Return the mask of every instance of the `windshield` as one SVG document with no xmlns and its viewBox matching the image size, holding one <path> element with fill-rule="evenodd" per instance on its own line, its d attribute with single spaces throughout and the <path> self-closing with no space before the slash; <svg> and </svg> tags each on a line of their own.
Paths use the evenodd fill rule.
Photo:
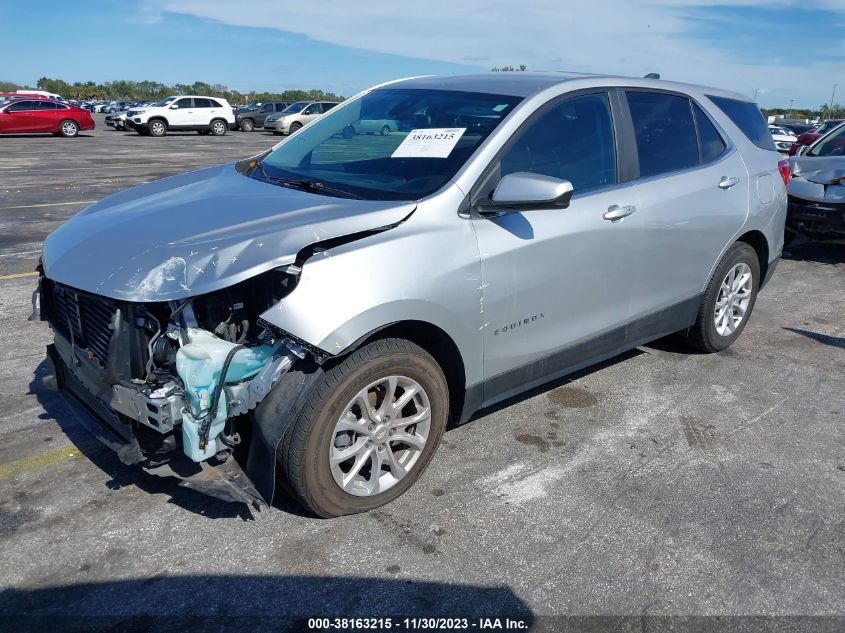
<svg viewBox="0 0 845 633">
<path fill-rule="evenodd" d="M 841 156 L 845 155 L 845 124 L 841 125 L 819 141 L 806 153 L 810 156 Z"/>
<path fill-rule="evenodd" d="M 161 100 L 155 103 L 155 107 L 164 107 L 166 106 L 176 99 L 176 98 L 177 97 L 173 96 L 172 97 L 168 97 Z"/>
<path fill-rule="evenodd" d="M 404 200 L 419 199 L 436 191 L 449 181 L 468 158 L 520 101 L 519 97 L 477 93 L 415 89 L 379 89 L 335 109 L 281 144 L 262 161 L 263 175 L 259 169 L 252 176 L 315 182 L 362 198 L 376 200 Z"/>
<path fill-rule="evenodd" d="M 286 107 L 281 113 L 286 113 L 290 114 L 299 112 L 306 106 L 311 102 L 296 102 Z"/>
</svg>

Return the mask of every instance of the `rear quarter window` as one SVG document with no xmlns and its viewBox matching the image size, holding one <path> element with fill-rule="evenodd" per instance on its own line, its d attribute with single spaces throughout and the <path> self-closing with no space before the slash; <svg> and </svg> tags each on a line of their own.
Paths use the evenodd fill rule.
<svg viewBox="0 0 845 633">
<path fill-rule="evenodd" d="M 708 95 L 708 97 L 743 133 L 751 142 L 762 149 L 776 151 L 776 148 L 767 124 L 755 103 Z"/>
</svg>

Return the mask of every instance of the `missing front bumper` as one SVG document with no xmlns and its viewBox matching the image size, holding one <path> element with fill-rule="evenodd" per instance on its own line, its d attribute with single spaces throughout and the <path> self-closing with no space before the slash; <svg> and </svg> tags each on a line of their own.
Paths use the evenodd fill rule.
<svg viewBox="0 0 845 633">
<path fill-rule="evenodd" d="M 268 504 L 242 469 L 234 457 L 198 463 L 191 461 L 179 450 L 170 451 L 161 461 L 152 462 L 141 450 L 134 425 L 87 389 L 67 367 L 54 345 L 48 345 L 47 354 L 58 389 L 81 424 L 99 440 L 115 452 L 123 464 L 137 465 L 149 474 L 178 479 L 180 485 L 224 501 L 243 503 L 257 510 Z"/>
</svg>

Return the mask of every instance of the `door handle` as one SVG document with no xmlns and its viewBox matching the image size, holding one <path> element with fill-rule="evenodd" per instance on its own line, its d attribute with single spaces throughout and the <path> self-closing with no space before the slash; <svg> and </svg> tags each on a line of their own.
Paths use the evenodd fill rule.
<svg viewBox="0 0 845 633">
<path fill-rule="evenodd" d="M 636 207 L 632 205 L 621 206 L 617 205 L 611 205 L 602 217 L 607 220 L 616 221 L 628 216 L 632 214 L 636 211 Z"/>
<path fill-rule="evenodd" d="M 727 177 L 723 176 L 719 182 L 718 187 L 722 189 L 729 189 L 735 185 L 739 182 L 739 178 L 735 177 Z"/>
</svg>

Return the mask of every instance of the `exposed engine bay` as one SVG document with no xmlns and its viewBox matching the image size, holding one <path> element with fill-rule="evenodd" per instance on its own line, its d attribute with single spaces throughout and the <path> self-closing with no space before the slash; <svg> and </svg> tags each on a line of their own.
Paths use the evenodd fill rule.
<svg viewBox="0 0 845 633">
<path fill-rule="evenodd" d="M 136 303 L 115 300 L 80 291 L 42 277 L 39 292 L 41 318 L 49 322 L 56 335 L 50 354 L 60 385 L 119 436 L 118 456 L 126 464 L 139 464 L 154 474 L 178 475 L 185 484 L 229 501 L 242 501 L 257 506 L 264 500 L 236 465 L 235 455 L 251 431 L 250 413 L 294 363 L 307 354 L 301 345 L 261 320 L 259 315 L 285 297 L 294 288 L 301 268 L 293 264 L 263 273 L 232 287 L 180 301 Z M 173 466 L 187 459 L 198 466 L 194 469 Z"/>
</svg>

